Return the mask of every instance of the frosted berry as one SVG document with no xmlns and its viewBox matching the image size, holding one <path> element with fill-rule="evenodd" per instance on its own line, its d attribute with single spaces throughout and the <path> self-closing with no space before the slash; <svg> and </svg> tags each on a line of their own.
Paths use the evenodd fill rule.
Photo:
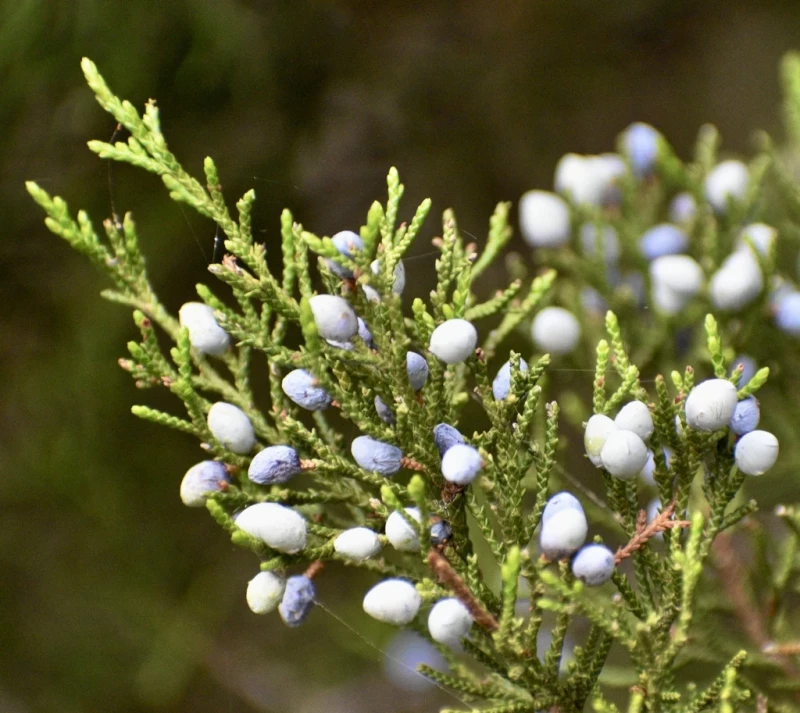
<svg viewBox="0 0 800 713">
<path fill-rule="evenodd" d="M 735 448 L 735 462 L 739 470 L 747 475 L 757 476 L 763 474 L 775 464 L 779 453 L 779 444 L 777 438 L 771 433 L 761 430 L 754 430 L 741 437 Z"/>
<path fill-rule="evenodd" d="M 385 529 L 385 533 L 390 543 L 397 551 L 415 552 L 420 550 L 420 544 L 417 530 L 413 528 L 399 512 L 395 511 L 390 514 L 386 521 Z M 421 524 L 421 514 L 418 508 L 413 507 L 405 508 L 406 514 Z"/>
<path fill-rule="evenodd" d="M 251 422 L 247 415 L 240 409 L 232 404 L 224 402 L 217 402 L 209 410 L 207 417 L 207 424 L 213 436 L 227 449 L 238 454 L 245 454 L 251 451 L 256 442 L 254 430 Z"/>
<path fill-rule="evenodd" d="M 635 432 L 624 430 L 617 430 L 609 434 L 601 451 L 600 457 L 604 468 L 612 475 L 622 480 L 627 480 L 635 477 L 646 465 L 648 457 L 648 452 L 644 442 Z"/>
<path fill-rule="evenodd" d="M 652 173 L 655 169 L 658 156 L 659 143 L 661 139 L 658 131 L 648 124 L 640 122 L 635 122 L 626 129 L 622 138 L 623 151 L 629 160 L 633 174 L 640 178 Z"/>
<path fill-rule="evenodd" d="M 585 428 L 584 437 L 584 444 L 587 455 L 595 467 L 602 467 L 602 462 L 600 456 L 603 447 L 609 435 L 619 428 L 612 419 L 607 416 L 600 414 L 594 414 L 588 421 Z"/>
<path fill-rule="evenodd" d="M 319 294 L 310 298 L 309 303 L 319 335 L 323 338 L 333 340 L 337 342 L 347 342 L 358 333 L 358 322 L 356 314 L 348 302 L 343 298 L 335 295 L 325 294 Z"/>
<path fill-rule="evenodd" d="M 371 331 L 365 321 L 360 317 L 357 318 L 358 324 L 358 335 L 370 350 L 377 350 Z"/>
<path fill-rule="evenodd" d="M 453 364 L 463 362 L 472 355 L 476 347 L 478 336 L 475 327 L 465 319 L 450 319 L 439 325 L 433 332 L 430 338 L 429 349 L 434 355 L 447 364 Z"/>
<path fill-rule="evenodd" d="M 618 178 L 624 175 L 626 168 L 624 162 L 620 156 L 613 154 L 605 154 L 598 156 L 583 156 L 575 154 L 567 154 L 559 160 L 555 172 L 555 187 L 557 192 L 567 195 L 576 203 L 600 206 L 616 202 L 619 198 L 619 192 L 615 185 Z"/>
<path fill-rule="evenodd" d="M 577 579 L 590 586 L 595 586 L 603 584 L 611 578 L 615 568 L 614 555 L 608 548 L 600 544 L 591 544 L 582 548 L 573 559 L 572 566 L 572 571 Z"/>
<path fill-rule="evenodd" d="M 751 396 L 738 402 L 735 408 L 734 413 L 729 423 L 730 429 L 739 436 L 744 435 L 756 429 L 760 419 L 760 411 L 758 401 Z"/>
<path fill-rule="evenodd" d="M 346 231 L 337 232 L 331 239 L 334 246 L 340 254 L 348 258 L 352 258 L 365 247 L 359 235 L 352 231 Z M 353 270 L 331 259 L 327 259 L 327 263 L 332 272 L 340 277 L 351 280 L 354 276 Z"/>
<path fill-rule="evenodd" d="M 462 434 L 454 427 L 444 423 L 440 423 L 434 427 L 433 432 L 434 442 L 442 458 L 447 450 L 454 445 L 461 443 L 465 440 Z"/>
<path fill-rule="evenodd" d="M 393 279 L 392 292 L 398 295 L 403 293 L 406 282 L 406 276 L 404 264 L 402 260 L 399 260 L 394 269 Z M 371 264 L 371 271 L 377 276 L 380 272 L 380 260 L 376 259 Z"/>
<path fill-rule="evenodd" d="M 569 208 L 565 201 L 559 196 L 550 192 L 539 190 L 531 190 L 522 195 L 519 202 L 519 214 L 520 230 L 523 238 L 529 246 L 534 247 L 554 248 L 567 244 L 569 240 L 571 230 Z"/>
<path fill-rule="evenodd" d="M 311 373 L 303 369 L 294 369 L 285 376 L 280 384 L 285 395 L 298 406 L 307 410 L 316 411 L 328 409 L 333 400 L 329 393 L 325 390 Z"/>
<path fill-rule="evenodd" d="M 363 601 L 363 609 L 370 616 L 382 622 L 400 626 L 410 623 L 416 616 L 423 600 L 412 583 L 401 579 L 389 579 L 381 582 L 368 591 Z"/>
<path fill-rule="evenodd" d="M 180 325 L 189 330 L 189 339 L 192 347 L 201 353 L 216 356 L 222 356 L 227 350 L 230 345 L 230 336 L 219 326 L 214 315 L 214 310 L 206 304 L 197 302 L 191 302 L 183 304 L 179 311 L 179 317 Z"/>
<path fill-rule="evenodd" d="M 307 532 L 306 521 L 300 514 L 288 507 L 275 503 L 268 503 L 264 502 L 248 506 L 235 518 L 236 526 L 251 536 L 263 542 L 273 549 L 286 553 L 291 554 L 301 551 L 306 545 Z"/>
<path fill-rule="evenodd" d="M 683 230 L 676 226 L 668 223 L 664 223 L 653 226 L 640 237 L 640 249 L 643 256 L 650 261 L 662 256 L 682 253 L 687 250 L 689 243 L 688 235 Z"/>
<path fill-rule="evenodd" d="M 270 571 L 262 571 L 249 581 L 246 593 L 246 600 L 250 609 L 257 614 L 265 614 L 274 610 L 279 604 L 283 596 L 286 584 L 283 578 Z"/>
<path fill-rule="evenodd" d="M 414 391 L 420 391 L 424 386 L 427 380 L 429 373 L 429 368 L 426 360 L 419 354 L 409 351 L 406 355 L 406 366 L 409 382 Z"/>
<path fill-rule="evenodd" d="M 581 331 L 580 324 L 574 315 L 566 309 L 559 307 L 547 307 L 539 312 L 534 319 L 532 325 L 532 338 L 538 348 L 543 352 L 559 355 L 567 354 L 573 351 L 579 342 Z"/>
<path fill-rule="evenodd" d="M 473 481 L 483 468 L 483 460 L 476 448 L 466 444 L 455 444 L 443 455 L 441 466 L 442 474 L 446 481 L 462 486 L 467 485 Z"/>
<path fill-rule="evenodd" d="M 542 553 L 551 560 L 561 559 L 575 552 L 585 541 L 588 530 L 587 521 L 582 509 L 570 508 L 565 508 L 541 523 L 540 546 Z"/>
<path fill-rule="evenodd" d="M 367 559 L 376 555 L 382 548 L 380 540 L 377 534 L 371 530 L 365 527 L 356 527 L 343 531 L 334 541 L 334 550 L 339 554 L 349 559 L 360 561 Z"/>
<path fill-rule="evenodd" d="M 439 643 L 455 648 L 460 647 L 461 639 L 467 635 L 473 624 L 473 618 L 463 603 L 456 598 L 447 598 L 438 601 L 432 608 L 428 617 L 428 629 L 432 639 Z"/>
<path fill-rule="evenodd" d="M 577 498 L 567 491 L 562 491 L 550 497 L 547 502 L 542 514 L 541 519 L 542 523 L 546 522 L 554 516 L 564 510 L 571 509 L 575 509 L 582 513 L 584 512 L 582 507 Z"/>
<path fill-rule="evenodd" d="M 282 600 L 278 608 L 281 617 L 286 625 L 293 628 L 301 625 L 309 615 L 315 604 L 316 590 L 311 579 L 303 575 L 297 575 L 291 577 L 287 580 Z"/>
<path fill-rule="evenodd" d="M 773 227 L 763 223 L 753 223 L 744 227 L 737 242 L 738 247 L 744 248 L 751 244 L 759 254 L 766 257 L 770 254 L 778 234 L 777 230 Z"/>
<path fill-rule="evenodd" d="M 718 430 L 727 426 L 735 410 L 738 400 L 736 387 L 729 381 L 724 379 L 710 379 L 702 382 L 693 388 L 686 399 L 685 408 L 686 421 L 690 427 L 700 431 L 710 432 Z"/>
<path fill-rule="evenodd" d="M 684 225 L 691 222 L 694 218 L 696 214 L 697 208 L 695 200 L 692 194 L 687 192 L 683 192 L 676 195 L 670 203 L 668 212 L 670 222 L 680 225 Z"/>
<path fill-rule="evenodd" d="M 281 484 L 288 481 L 302 471 L 298 453 L 294 448 L 284 445 L 276 445 L 265 448 L 252 459 L 248 471 L 248 476 L 251 481 L 263 485 Z"/>
<path fill-rule="evenodd" d="M 360 467 L 367 471 L 374 472 L 385 477 L 391 476 L 398 472 L 402 466 L 403 453 L 398 447 L 372 438 L 368 436 L 359 436 L 351 443 L 351 454 Z"/>
<path fill-rule="evenodd" d="M 625 405 L 619 412 L 614 421 L 619 429 L 624 430 L 631 431 L 637 435 L 644 441 L 649 440 L 654 430 L 654 426 L 651 413 L 646 404 L 640 401 L 634 401 Z"/>
<path fill-rule="evenodd" d="M 224 464 L 218 461 L 206 460 L 191 467 L 183 477 L 180 487 L 180 496 L 183 503 L 190 507 L 204 507 L 209 494 L 221 490 L 230 479 Z"/>
<path fill-rule="evenodd" d="M 793 336 L 800 336 L 800 292 L 791 291 L 786 293 L 776 302 L 774 310 L 774 316 L 775 322 L 779 329 Z"/>
<path fill-rule="evenodd" d="M 723 261 L 718 270 L 711 278 L 709 286 L 709 294 L 713 305 L 719 310 L 738 311 L 751 303 L 759 296 L 764 286 L 764 279 L 758 260 L 750 249 L 741 249 L 731 254 Z"/>
<path fill-rule="evenodd" d="M 492 392 L 496 400 L 503 400 L 507 398 L 510 392 L 511 384 L 511 362 L 507 361 L 499 370 L 492 384 Z M 528 365 L 523 359 L 519 359 L 519 368 L 520 372 L 528 372 Z"/>
<path fill-rule="evenodd" d="M 720 163 L 713 168 L 706 177 L 704 184 L 705 197 L 716 213 L 721 214 L 726 212 L 729 200 L 740 201 L 745 197 L 749 183 L 749 176 L 747 167 L 742 162 L 735 160 L 728 160 Z"/>
<path fill-rule="evenodd" d="M 665 255 L 652 261 L 650 265 L 650 273 L 653 290 L 652 295 L 655 306 L 662 312 L 666 314 L 675 314 L 681 311 L 700 290 L 703 284 L 704 276 L 702 269 L 698 263 L 690 257 L 685 255 Z"/>
</svg>

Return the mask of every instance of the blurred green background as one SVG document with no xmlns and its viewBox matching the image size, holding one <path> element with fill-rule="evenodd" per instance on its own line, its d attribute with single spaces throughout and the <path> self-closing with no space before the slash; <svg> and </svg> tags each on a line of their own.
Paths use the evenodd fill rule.
<svg viewBox="0 0 800 713">
<path fill-rule="evenodd" d="M 425 195 L 434 199 L 434 215 L 453 205 L 464 229 L 481 237 L 494 203 L 551 183 L 554 164 L 562 153 L 611 150 L 617 133 L 633 120 L 651 121 L 687 158 L 700 123 L 711 121 L 721 129 L 726 150 L 747 152 L 754 127 L 780 133 L 777 65 L 782 52 L 800 46 L 800 2 L 691 2 L 373 2 L 5 0 L 0 25 L 0 209 L 2 213 L 0 367 L 0 711 L 129 712 L 228 711 L 393 713 L 428 710 L 453 701 L 436 690 L 405 692 L 384 678 L 381 652 L 392 635 L 359 612 L 366 581 L 330 569 L 319 583 L 319 598 L 349 626 L 318 610 L 301 630 L 287 630 L 277 617 L 255 618 L 244 604 L 244 588 L 257 569 L 251 555 L 234 549 L 203 511 L 185 509 L 176 494 L 182 473 L 203 455 L 191 439 L 137 420 L 129 412 L 135 402 L 173 407 L 160 393 L 140 393 L 115 363 L 136 333 L 127 310 L 98 299 L 104 280 L 44 228 L 41 214 L 22 188 L 28 178 L 90 212 L 97 224 L 113 210 L 135 212 L 156 289 L 173 310 L 192 297 L 212 252 L 213 226 L 169 201 L 159 180 L 127 166 L 115 166 L 111 188 L 107 166 L 87 150 L 86 140 L 111 137 L 114 127 L 83 84 L 79 57 L 91 56 L 116 92 L 138 105 L 156 96 L 169 143 L 186 168 L 199 176 L 205 154 L 215 157 L 229 200 L 254 186 L 259 199 L 255 222 L 268 245 L 277 237 L 279 209 L 286 206 L 319 235 L 359 227 L 372 200 L 384 197 L 386 169 L 396 164 L 407 187 L 405 218 Z M 424 294 L 434 257 L 417 245 L 411 294 Z"/>
</svg>

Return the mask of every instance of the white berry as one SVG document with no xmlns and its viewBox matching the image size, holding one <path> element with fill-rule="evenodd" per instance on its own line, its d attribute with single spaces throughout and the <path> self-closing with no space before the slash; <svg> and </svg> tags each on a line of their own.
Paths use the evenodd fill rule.
<svg viewBox="0 0 800 713">
<path fill-rule="evenodd" d="M 740 201 L 745 197 L 749 183 L 749 176 L 747 167 L 742 162 L 735 160 L 728 160 L 720 163 L 713 168 L 706 177 L 704 184 L 705 197 L 716 213 L 724 213 L 727 209 L 729 199 Z"/>
<path fill-rule="evenodd" d="M 575 557 L 572 563 L 572 571 L 577 579 L 590 586 L 596 586 L 602 584 L 610 579 L 615 569 L 614 554 L 606 547 L 599 544 L 590 544 L 580 550 Z"/>
<path fill-rule="evenodd" d="M 572 313 L 562 307 L 549 307 L 540 311 L 533 320 L 531 331 L 533 340 L 541 351 L 559 355 L 567 354 L 573 351 L 577 345 L 580 338 L 581 330 L 579 322 Z"/>
<path fill-rule="evenodd" d="M 353 309 L 345 299 L 336 295 L 320 294 L 312 297 L 309 301 L 310 306 L 318 332 L 322 338 L 342 343 L 347 342 L 358 333 L 358 319 Z"/>
<path fill-rule="evenodd" d="M 523 238 L 530 247 L 545 247 L 549 248 L 562 246 L 569 241 L 571 230 L 569 208 L 566 202 L 559 196 L 550 192 L 538 190 L 531 190 L 522 195 L 519 202 L 519 213 L 520 229 Z"/>
<path fill-rule="evenodd" d="M 472 355 L 476 347 L 478 336 L 475 327 L 465 319 L 450 319 L 437 326 L 430 338 L 429 350 L 442 361 L 449 365 L 462 362 Z"/>
<path fill-rule="evenodd" d="M 762 430 L 754 430 L 741 437 L 735 447 L 735 460 L 737 468 L 747 475 L 757 476 L 763 474 L 775 464 L 779 453 L 779 442 L 773 434 Z"/>
<path fill-rule="evenodd" d="M 264 571 L 258 574 L 249 582 L 246 593 L 246 599 L 249 607 L 255 614 L 266 614 L 276 609 L 282 598 L 285 587 L 285 580 L 272 572 Z"/>
<path fill-rule="evenodd" d="M 392 546 L 399 551 L 408 551 L 410 552 L 419 551 L 420 545 L 418 534 L 399 512 L 396 511 L 391 513 L 387 519 L 385 529 L 385 533 Z M 406 514 L 421 524 L 421 514 L 418 508 L 410 507 L 405 509 Z"/>
<path fill-rule="evenodd" d="M 540 548 L 544 555 L 552 560 L 560 559 L 573 553 L 584 543 L 588 530 L 588 525 L 582 509 L 567 508 L 556 513 L 541 523 L 540 542 Z"/>
<path fill-rule="evenodd" d="M 459 646 L 462 638 L 467 635 L 473 623 L 473 618 L 463 603 L 455 598 L 447 598 L 438 601 L 430 611 L 428 619 L 428 629 L 433 641 L 455 648 Z"/>
<path fill-rule="evenodd" d="M 604 468 L 612 475 L 624 481 L 634 477 L 640 472 L 647 462 L 648 452 L 644 442 L 635 432 L 624 430 L 616 430 L 609 435 L 601 451 L 601 460 Z"/>
<path fill-rule="evenodd" d="M 179 320 L 182 327 L 188 329 L 190 342 L 192 346 L 199 352 L 215 356 L 220 356 L 224 354 L 230 345 L 230 337 L 218 324 L 214 315 L 214 310 L 204 303 L 190 302 L 183 304 L 179 311 Z"/>
<path fill-rule="evenodd" d="M 588 457 L 595 467 L 602 467 L 602 462 L 600 456 L 603 447 L 609 435 L 618 429 L 617 425 L 610 417 L 600 414 L 594 414 L 588 421 L 585 428 L 584 439 L 585 449 Z"/>
<path fill-rule="evenodd" d="M 236 526 L 253 537 L 264 542 L 270 547 L 281 552 L 292 554 L 300 551 L 306 546 L 307 529 L 305 519 L 293 509 L 276 503 L 264 503 L 256 503 L 244 509 L 235 519 Z"/>
<path fill-rule="evenodd" d="M 207 424 L 213 436 L 227 449 L 238 454 L 245 454 L 250 452 L 254 446 L 256 441 L 254 430 L 249 417 L 240 409 L 232 404 L 224 402 L 217 402 L 210 409 L 207 415 Z"/>
<path fill-rule="evenodd" d="M 334 541 L 334 548 L 337 553 L 349 559 L 360 561 L 370 558 L 377 554 L 381 550 L 382 546 L 379 538 L 375 532 L 365 527 L 356 527 L 343 531 Z"/>
<path fill-rule="evenodd" d="M 368 591 L 363 601 L 363 608 L 366 613 L 379 621 L 400 626 L 410 623 L 416 616 L 422 603 L 421 596 L 409 581 L 398 579 L 389 579 L 381 582 Z"/>
<path fill-rule="evenodd" d="M 618 428 L 622 430 L 632 431 L 644 441 L 648 441 L 654 430 L 654 426 L 651 413 L 646 404 L 640 401 L 634 401 L 625 405 L 619 412 L 614 421 Z"/>
<path fill-rule="evenodd" d="M 718 430 L 727 426 L 734 412 L 738 400 L 736 387 L 729 381 L 724 379 L 710 379 L 702 382 L 693 388 L 686 399 L 685 408 L 686 419 L 689 426 L 699 431 L 710 432 Z"/>
</svg>

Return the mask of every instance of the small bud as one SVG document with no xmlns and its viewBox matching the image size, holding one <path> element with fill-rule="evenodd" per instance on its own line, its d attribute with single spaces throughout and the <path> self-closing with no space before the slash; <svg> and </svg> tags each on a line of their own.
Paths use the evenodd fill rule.
<svg viewBox="0 0 800 713">
<path fill-rule="evenodd" d="M 187 471 L 182 480 L 180 488 L 180 496 L 183 503 L 190 507 L 204 507 L 209 493 L 220 491 L 221 484 L 230 482 L 229 476 L 223 463 L 211 460 L 206 460 L 195 465 Z"/>
<path fill-rule="evenodd" d="M 230 337 L 218 324 L 214 315 L 214 310 L 206 304 L 197 302 L 190 302 L 183 304 L 179 311 L 179 320 L 182 327 L 188 329 L 190 342 L 193 348 L 201 353 L 216 356 L 222 356 L 230 346 Z"/>
<path fill-rule="evenodd" d="M 270 571 L 262 571 L 250 581 L 247 588 L 246 599 L 249 607 L 255 614 L 265 614 L 274 610 L 282 599 L 286 583 L 283 578 Z"/>
<path fill-rule="evenodd" d="M 217 402 L 209 410 L 207 417 L 208 427 L 214 437 L 227 449 L 238 454 L 245 454 L 251 451 L 256 442 L 253 426 L 248 416 L 240 409 L 232 404 L 224 402 Z"/>
<path fill-rule="evenodd" d="M 408 624 L 416 617 L 422 602 L 421 597 L 412 584 L 405 580 L 397 579 L 389 579 L 381 582 L 370 589 L 363 600 L 363 608 L 366 613 L 379 621 L 400 626 Z"/>
</svg>

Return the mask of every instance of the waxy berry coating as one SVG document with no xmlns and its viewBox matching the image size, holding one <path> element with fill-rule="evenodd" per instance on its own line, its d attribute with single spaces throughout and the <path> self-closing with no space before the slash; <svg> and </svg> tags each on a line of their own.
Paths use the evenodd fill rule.
<svg viewBox="0 0 800 713">
<path fill-rule="evenodd" d="M 282 600 L 278 608 L 281 617 L 286 625 L 293 628 L 301 625 L 309 615 L 315 604 L 316 591 L 313 582 L 307 577 L 303 575 L 297 575 L 291 577 L 287 580 Z"/>
<path fill-rule="evenodd" d="M 268 485 L 285 483 L 302 471 L 299 455 L 295 449 L 285 445 L 276 445 L 265 448 L 256 455 L 251 462 L 248 471 L 248 476 L 251 481 L 263 485 Z"/>
<path fill-rule="evenodd" d="M 403 454 L 399 448 L 390 444 L 374 439 L 368 436 L 359 436 L 351 443 L 351 454 L 360 467 L 368 471 L 375 472 L 385 477 L 394 475 L 401 469 Z"/>
<path fill-rule="evenodd" d="M 249 417 L 240 409 L 232 404 L 224 402 L 217 402 L 210 409 L 207 415 L 207 424 L 212 434 L 220 443 L 224 447 L 237 454 L 245 454 L 250 452 L 256 443 L 255 433 Z"/>
</svg>

